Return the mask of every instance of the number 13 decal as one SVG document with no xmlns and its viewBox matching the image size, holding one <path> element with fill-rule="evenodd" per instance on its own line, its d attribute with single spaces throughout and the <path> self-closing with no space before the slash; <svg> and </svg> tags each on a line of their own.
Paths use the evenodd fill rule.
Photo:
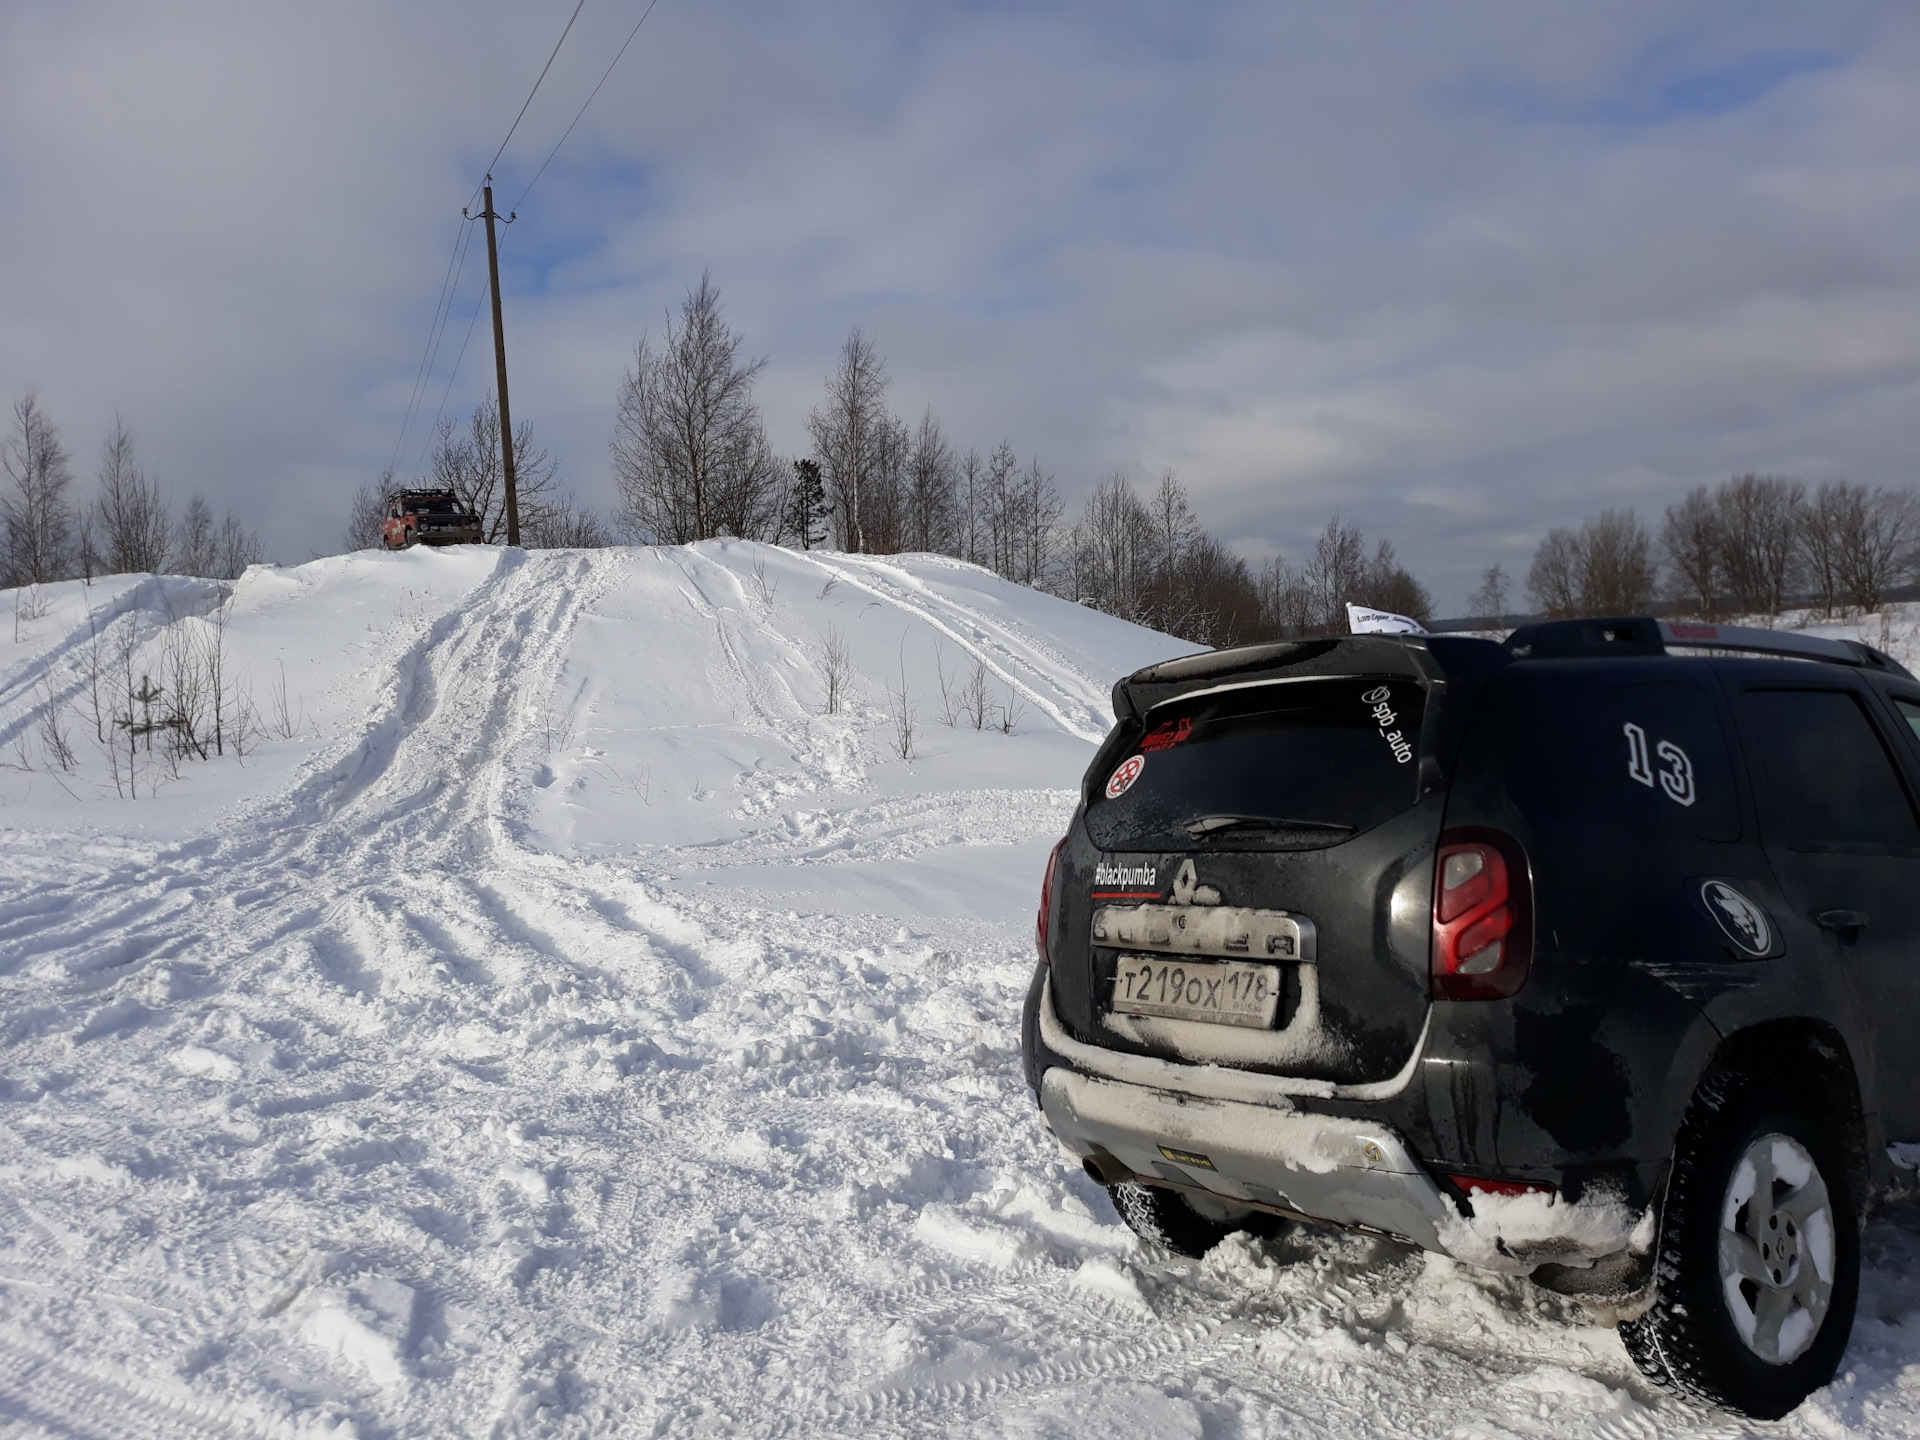
<svg viewBox="0 0 1920 1440">
<path fill-rule="evenodd" d="M 1628 743 L 1628 773 L 1632 779 L 1651 788 L 1656 785 L 1673 801 L 1683 806 L 1692 806 L 1697 798 L 1692 762 L 1684 750 L 1672 741 L 1659 741 L 1653 753 L 1664 763 L 1656 774 L 1650 763 L 1647 738 L 1643 728 L 1629 721 L 1623 727 Z"/>
</svg>

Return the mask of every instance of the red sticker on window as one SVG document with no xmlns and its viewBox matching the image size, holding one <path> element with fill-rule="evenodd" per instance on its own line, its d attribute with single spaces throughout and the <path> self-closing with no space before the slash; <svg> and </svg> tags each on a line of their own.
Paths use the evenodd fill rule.
<svg viewBox="0 0 1920 1440">
<path fill-rule="evenodd" d="M 1141 742 L 1141 749 L 1148 752 L 1166 749 L 1177 745 L 1189 738 L 1192 728 L 1191 718 L 1183 717 L 1176 722 L 1170 721 L 1163 724 L 1145 736 Z"/>
<path fill-rule="evenodd" d="M 1144 769 L 1145 759 L 1144 755 L 1136 754 L 1121 763 L 1112 774 L 1105 788 L 1106 799 L 1114 799 L 1125 793 L 1137 779 Z"/>
</svg>

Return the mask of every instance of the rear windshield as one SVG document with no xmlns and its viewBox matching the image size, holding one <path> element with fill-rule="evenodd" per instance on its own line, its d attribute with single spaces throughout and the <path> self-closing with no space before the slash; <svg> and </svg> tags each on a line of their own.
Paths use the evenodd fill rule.
<svg viewBox="0 0 1920 1440">
<path fill-rule="evenodd" d="M 1319 848 L 1342 842 L 1411 806 L 1418 797 L 1418 742 L 1425 697 L 1421 685 L 1405 678 L 1357 677 L 1254 686 L 1164 704 L 1149 714 L 1133 745 L 1122 750 L 1095 779 L 1085 822 L 1096 845 L 1109 850 L 1283 850 Z"/>
</svg>

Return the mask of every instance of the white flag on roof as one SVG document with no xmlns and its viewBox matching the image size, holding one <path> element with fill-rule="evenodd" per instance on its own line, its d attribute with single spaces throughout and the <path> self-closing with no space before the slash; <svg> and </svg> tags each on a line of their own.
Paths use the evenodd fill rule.
<svg viewBox="0 0 1920 1440">
<path fill-rule="evenodd" d="M 1354 634 L 1407 634 L 1424 635 L 1428 633 L 1420 623 L 1410 617 L 1348 603 L 1346 607 L 1350 631 Z"/>
</svg>

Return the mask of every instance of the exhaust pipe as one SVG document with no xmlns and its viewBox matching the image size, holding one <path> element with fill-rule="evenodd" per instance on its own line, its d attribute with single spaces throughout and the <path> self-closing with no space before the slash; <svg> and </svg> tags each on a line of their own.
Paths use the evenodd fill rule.
<svg viewBox="0 0 1920 1440">
<path fill-rule="evenodd" d="M 1083 1167 L 1088 1176 L 1099 1184 L 1110 1187 L 1133 1179 L 1134 1174 L 1129 1167 L 1112 1155 L 1104 1151 L 1097 1151 L 1083 1158 Z"/>
</svg>

